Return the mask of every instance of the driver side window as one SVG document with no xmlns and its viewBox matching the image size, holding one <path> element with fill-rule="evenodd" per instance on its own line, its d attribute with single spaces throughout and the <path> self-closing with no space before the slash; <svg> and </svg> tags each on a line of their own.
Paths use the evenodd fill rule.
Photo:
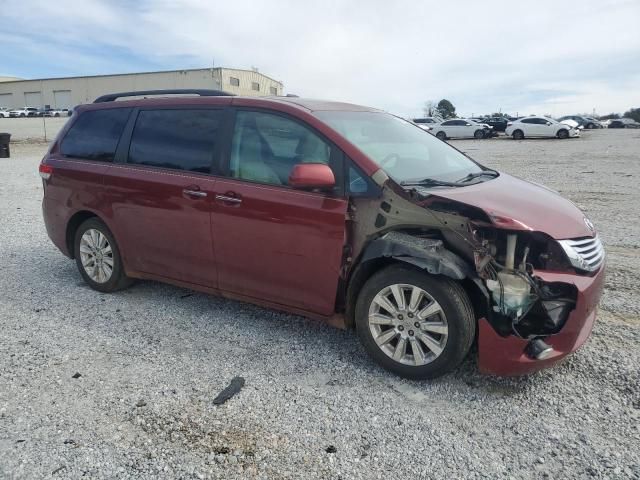
<svg viewBox="0 0 640 480">
<path fill-rule="evenodd" d="M 237 111 L 230 158 L 230 175 L 235 178 L 276 185 L 287 185 L 289 176 L 293 166 L 299 163 L 319 163 L 330 164 L 331 146 L 309 129 L 297 122 L 281 116 L 267 113 L 247 111 Z"/>
</svg>

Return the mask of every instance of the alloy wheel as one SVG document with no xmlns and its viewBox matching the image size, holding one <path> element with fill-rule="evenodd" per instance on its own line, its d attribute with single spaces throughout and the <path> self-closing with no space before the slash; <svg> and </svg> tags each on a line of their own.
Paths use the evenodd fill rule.
<svg viewBox="0 0 640 480">
<path fill-rule="evenodd" d="M 88 229 L 81 237 L 79 246 L 80 258 L 83 267 L 88 276 L 96 283 L 104 283 L 108 282 L 112 275 L 114 266 L 114 258 L 112 248 L 107 238 L 103 233 L 96 229 Z"/>
<path fill-rule="evenodd" d="M 393 284 L 382 289 L 374 298 L 370 305 L 368 315 L 368 323 L 371 335 L 378 346 L 386 355 L 395 361 L 406 365 L 417 366 L 428 364 L 438 358 L 445 349 L 449 331 L 446 317 L 442 308 L 436 300 L 424 290 L 414 285 L 406 284 Z"/>
</svg>

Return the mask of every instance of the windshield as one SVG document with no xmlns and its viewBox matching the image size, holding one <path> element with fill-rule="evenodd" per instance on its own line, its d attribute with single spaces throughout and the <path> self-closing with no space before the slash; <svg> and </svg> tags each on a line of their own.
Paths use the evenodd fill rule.
<svg viewBox="0 0 640 480">
<path fill-rule="evenodd" d="M 427 178 L 452 182 L 473 173 L 481 172 L 483 168 L 444 142 L 409 122 L 383 112 L 323 111 L 317 111 L 313 113 L 338 132 L 375 162 L 392 178 L 397 182 L 418 181 Z"/>
</svg>

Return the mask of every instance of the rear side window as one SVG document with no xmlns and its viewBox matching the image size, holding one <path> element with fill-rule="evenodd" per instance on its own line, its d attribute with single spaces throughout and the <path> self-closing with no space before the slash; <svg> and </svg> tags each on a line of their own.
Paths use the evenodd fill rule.
<svg viewBox="0 0 640 480">
<path fill-rule="evenodd" d="M 173 109 L 171 110 L 144 110 L 139 113 L 131 139 L 128 162 L 136 164 L 204 173 L 211 173 L 214 149 L 218 138 L 222 117 L 222 110 L 192 109 Z"/>
<path fill-rule="evenodd" d="M 131 108 L 115 108 L 109 109 L 88 111 L 81 114 L 62 141 L 61 146 L 61 153 L 66 156 L 94 160 L 112 162 L 119 140 L 130 113 Z"/>
</svg>

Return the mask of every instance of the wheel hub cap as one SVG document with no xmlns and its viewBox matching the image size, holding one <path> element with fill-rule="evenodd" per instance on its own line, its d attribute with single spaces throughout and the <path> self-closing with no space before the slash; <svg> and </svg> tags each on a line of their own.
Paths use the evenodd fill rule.
<svg viewBox="0 0 640 480">
<path fill-rule="evenodd" d="M 94 229 L 88 229 L 82 236 L 80 242 L 80 258 L 83 267 L 87 275 L 96 283 L 107 283 L 112 276 L 114 263 L 112 248 L 106 236 L 98 230 Z"/>
<path fill-rule="evenodd" d="M 415 366 L 423 365 L 431 362 L 440 356 L 444 349 L 448 338 L 448 326 L 445 314 L 438 302 L 424 290 L 416 286 L 407 284 L 395 284 L 384 288 L 375 296 L 370 306 L 368 320 L 370 332 L 381 350 L 388 356 L 399 363 Z"/>
</svg>

